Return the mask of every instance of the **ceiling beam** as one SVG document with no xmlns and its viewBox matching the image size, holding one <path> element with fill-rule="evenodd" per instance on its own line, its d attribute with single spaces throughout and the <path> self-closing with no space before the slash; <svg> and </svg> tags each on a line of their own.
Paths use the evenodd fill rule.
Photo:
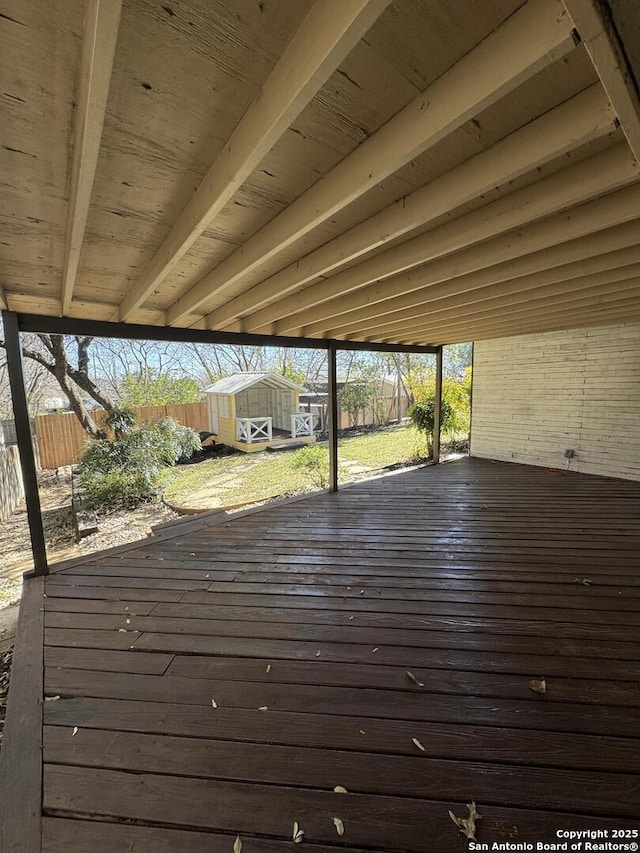
<svg viewBox="0 0 640 853">
<path fill-rule="evenodd" d="M 186 253 L 342 62 L 388 5 L 391 0 L 316 0 L 263 86 L 212 164 L 203 180 L 154 255 L 120 306 L 119 317 L 127 322 L 148 297 L 175 268 Z"/>
<path fill-rule="evenodd" d="M 615 299 L 636 299 L 640 294 L 640 269 L 636 268 L 635 273 L 626 280 L 612 281 L 606 286 L 580 286 L 560 294 L 554 292 L 554 286 L 524 294 L 519 294 L 517 299 L 493 298 L 482 302 L 447 308 L 439 311 L 425 311 L 424 316 L 414 316 L 388 327 L 372 325 L 370 329 L 364 329 L 351 337 L 377 339 L 395 337 L 404 332 L 410 333 L 414 330 L 437 329 L 489 320 L 504 320 L 530 313 L 536 316 L 605 304 Z"/>
<path fill-rule="evenodd" d="M 615 116 L 600 84 L 596 84 L 559 106 L 510 134 L 499 142 L 406 196 L 257 285 L 221 306 L 206 318 L 207 328 L 225 328 L 230 321 L 250 314 L 270 302 L 281 299 L 292 291 L 382 245 L 396 239 L 454 209 L 601 136 L 611 133 L 616 125 Z"/>
<path fill-rule="evenodd" d="M 594 327 L 612 322 L 636 322 L 640 317 L 640 304 L 637 300 L 613 304 L 608 308 L 598 307 L 555 315 L 531 315 L 527 318 L 506 320 L 503 322 L 471 324 L 463 323 L 456 327 L 438 329 L 437 333 L 432 333 L 427 329 L 386 339 L 387 343 L 406 344 L 421 340 L 423 335 L 430 335 L 430 340 L 434 339 L 440 343 L 466 341 L 510 336 L 522 334 L 537 333 L 561 329 Z"/>
<path fill-rule="evenodd" d="M 629 68 L 614 25 L 604 3 L 599 0 L 564 0 L 564 4 L 583 42 L 605 90 L 615 110 L 630 147 L 636 157 L 640 160 L 640 105 L 633 78 Z"/>
<path fill-rule="evenodd" d="M 638 224 L 633 222 L 614 229 L 576 240 L 567 245 L 560 244 L 554 247 L 432 285 L 387 300 L 381 304 L 377 304 L 377 308 L 387 308 L 391 318 L 404 318 L 415 310 L 424 310 L 424 306 L 467 293 L 472 297 L 475 291 L 499 287 L 504 288 L 506 292 L 552 284 L 560 286 L 565 282 L 599 273 L 604 274 L 624 266 L 640 262 L 640 247 L 637 240 Z M 343 316 L 346 328 L 360 328 L 370 317 L 355 311 Z M 375 316 L 377 322 L 387 317 L 387 310 L 383 315 L 376 309 Z M 340 334 L 342 327 L 335 326 L 335 331 Z"/>
<path fill-rule="evenodd" d="M 70 193 L 66 229 L 61 296 L 61 314 L 69 314 L 86 227 L 101 141 L 121 13 L 122 0 L 88 0 L 85 13 L 84 28 L 77 92 L 77 101 L 74 130 Z"/>
<path fill-rule="evenodd" d="M 595 201 L 588 200 L 610 190 L 638 180 L 638 166 L 625 145 L 616 147 L 553 175 L 392 248 L 328 279 L 257 312 L 243 321 L 244 331 L 270 330 L 280 333 L 317 323 L 357 309 L 368 311 L 373 304 L 409 291 L 557 244 L 632 218 L 637 211 L 628 205 L 640 202 L 640 185 L 629 187 Z"/>
<path fill-rule="evenodd" d="M 493 306 L 499 309 L 543 296 L 560 299 L 563 295 L 607 285 L 614 285 L 637 277 L 640 281 L 640 247 L 634 247 L 638 261 L 629 265 L 592 274 L 559 280 L 555 270 L 547 270 L 532 276 L 526 276 L 468 291 L 463 289 L 447 298 L 437 300 L 425 299 L 424 303 L 414 306 L 410 310 L 390 311 L 378 317 L 341 326 L 326 332 L 326 336 L 338 339 L 342 337 L 360 337 L 366 334 L 392 334 L 411 323 L 415 317 L 421 314 L 442 318 L 473 305 L 478 307 Z"/>
<path fill-rule="evenodd" d="M 545 67 L 570 52 L 575 45 L 573 26 L 559 0 L 530 0 L 527 4 L 452 67 L 335 167 L 175 302 L 167 311 L 167 321 L 174 326 L 215 296 L 219 304 L 235 296 L 243 288 L 237 282 L 363 194 Z"/>
</svg>

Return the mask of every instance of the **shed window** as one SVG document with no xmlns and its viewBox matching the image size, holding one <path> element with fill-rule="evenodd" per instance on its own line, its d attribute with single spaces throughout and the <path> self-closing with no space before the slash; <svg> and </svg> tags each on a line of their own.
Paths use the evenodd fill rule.
<svg viewBox="0 0 640 853">
<path fill-rule="evenodd" d="M 219 416 L 223 418 L 229 418 L 229 399 L 228 395 L 219 395 L 218 400 Z"/>
</svg>

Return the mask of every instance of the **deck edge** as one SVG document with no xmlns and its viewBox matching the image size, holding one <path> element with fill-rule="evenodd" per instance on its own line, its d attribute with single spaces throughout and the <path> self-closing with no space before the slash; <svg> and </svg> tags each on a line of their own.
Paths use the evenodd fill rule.
<svg viewBox="0 0 640 853">
<path fill-rule="evenodd" d="M 25 581 L 20 609 L 0 764 L 0 789 L 3 793 L 0 802 L 1 849 L 6 853 L 42 853 L 42 744 L 44 644 L 44 576 Z"/>
</svg>

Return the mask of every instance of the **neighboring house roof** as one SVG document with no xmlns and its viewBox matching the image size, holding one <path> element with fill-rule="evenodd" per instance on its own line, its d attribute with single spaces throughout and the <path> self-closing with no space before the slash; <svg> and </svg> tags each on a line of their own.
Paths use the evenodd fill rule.
<svg viewBox="0 0 640 853">
<path fill-rule="evenodd" d="M 259 384 L 274 388 L 297 390 L 303 392 L 307 390 L 303 387 L 295 383 L 283 376 L 272 373 L 237 373 L 219 380 L 204 389 L 204 393 L 221 394 L 233 395 Z"/>
</svg>

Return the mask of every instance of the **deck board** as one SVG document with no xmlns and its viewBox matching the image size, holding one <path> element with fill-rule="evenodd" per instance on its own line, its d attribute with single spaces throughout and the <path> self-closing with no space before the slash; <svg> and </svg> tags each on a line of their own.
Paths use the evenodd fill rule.
<svg viewBox="0 0 640 853">
<path fill-rule="evenodd" d="M 640 797 L 640 484 L 475 459 L 416 470 L 228 517 L 222 514 L 170 528 L 137 547 L 76 560 L 47 578 L 44 621 L 44 693 L 61 698 L 44 703 L 42 848 L 46 853 L 230 851 L 238 833 L 245 853 L 293 850 L 292 826 L 297 821 L 314 853 L 461 853 L 468 848 L 447 812 L 465 815 L 467 802 L 479 803 L 479 841 L 554 841 L 556 829 L 636 828 Z M 534 693 L 528 682 L 545 677 L 547 694 Z M 345 836 L 338 836 L 332 818 L 344 821 Z"/>
</svg>

